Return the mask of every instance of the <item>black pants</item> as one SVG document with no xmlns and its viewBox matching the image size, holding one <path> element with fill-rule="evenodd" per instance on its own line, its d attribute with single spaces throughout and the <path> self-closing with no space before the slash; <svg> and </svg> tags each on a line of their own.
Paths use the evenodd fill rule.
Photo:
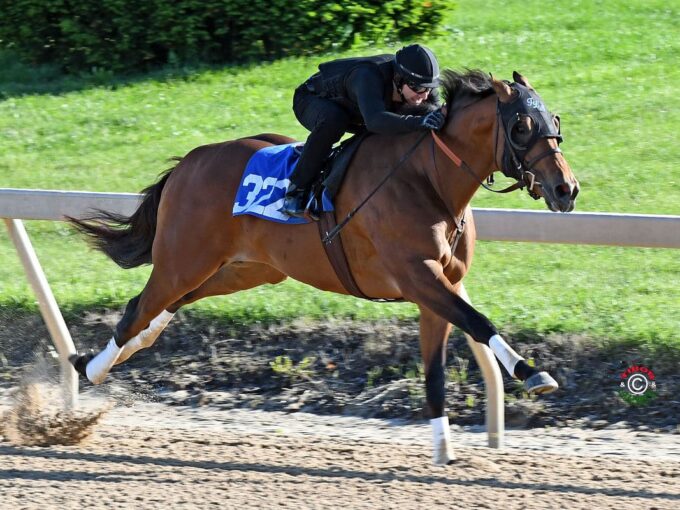
<svg viewBox="0 0 680 510">
<path fill-rule="evenodd" d="M 334 144 L 349 130 L 351 123 L 351 116 L 343 107 L 328 99 L 322 98 L 314 94 L 303 84 L 295 90 L 293 102 L 293 110 L 299 122 L 310 131 L 301 156 L 291 177 L 291 181 L 298 187 L 308 187 L 313 183 L 321 170 L 324 161 Z"/>
</svg>

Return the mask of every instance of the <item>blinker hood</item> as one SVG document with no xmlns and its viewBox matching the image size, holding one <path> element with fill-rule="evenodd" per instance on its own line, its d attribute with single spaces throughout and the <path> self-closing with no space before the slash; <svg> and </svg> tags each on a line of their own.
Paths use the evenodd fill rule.
<svg viewBox="0 0 680 510">
<path fill-rule="evenodd" d="M 550 113 L 537 93 L 523 85 L 518 83 L 510 83 L 510 87 L 517 92 L 515 97 L 508 103 L 499 102 L 499 108 L 507 139 L 517 151 L 518 159 L 523 160 L 525 155 L 539 138 L 554 138 L 561 144 L 562 137 L 554 121 L 555 116 Z M 533 121 L 532 137 L 525 147 L 517 147 L 509 137 L 513 127 L 524 114 L 531 117 Z"/>
<path fill-rule="evenodd" d="M 562 142 L 562 138 L 559 128 L 559 118 L 548 111 L 540 97 L 532 90 L 522 84 L 506 82 L 516 93 L 511 101 L 505 103 L 498 100 L 498 109 L 504 130 L 505 148 L 503 154 L 501 170 L 504 175 L 520 180 L 524 180 L 524 168 L 526 155 L 531 150 L 538 139 L 543 138 L 553 138 L 557 140 L 558 144 Z M 533 121 L 531 136 L 527 143 L 522 146 L 513 140 L 511 135 L 513 127 L 519 122 L 524 115 L 528 115 Z M 559 152 L 558 148 L 551 152 Z M 532 195 L 535 199 L 538 195 Z"/>
</svg>

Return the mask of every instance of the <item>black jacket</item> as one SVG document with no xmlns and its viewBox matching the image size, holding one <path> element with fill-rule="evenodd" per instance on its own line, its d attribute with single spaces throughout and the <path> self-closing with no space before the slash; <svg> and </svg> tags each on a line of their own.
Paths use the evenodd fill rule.
<svg viewBox="0 0 680 510">
<path fill-rule="evenodd" d="M 350 113 L 353 123 L 362 124 L 371 132 L 383 134 L 397 134 L 417 130 L 421 120 L 419 116 L 398 114 L 394 112 L 400 104 L 392 101 L 394 69 L 394 54 L 385 54 L 367 57 L 339 59 L 319 64 L 319 72 L 310 78 L 307 83 L 312 91 L 341 105 Z M 428 96 L 426 109 L 440 106 L 439 92 L 434 88 Z"/>
</svg>

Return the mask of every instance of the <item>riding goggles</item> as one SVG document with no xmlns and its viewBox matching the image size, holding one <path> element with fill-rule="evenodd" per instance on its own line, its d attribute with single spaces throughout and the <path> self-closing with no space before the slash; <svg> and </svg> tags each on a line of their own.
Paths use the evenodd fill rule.
<svg viewBox="0 0 680 510">
<path fill-rule="evenodd" d="M 414 93 L 418 94 L 422 94 L 426 92 L 432 91 L 432 87 L 426 87 L 413 83 L 409 82 L 405 82 L 408 86 Z"/>
</svg>

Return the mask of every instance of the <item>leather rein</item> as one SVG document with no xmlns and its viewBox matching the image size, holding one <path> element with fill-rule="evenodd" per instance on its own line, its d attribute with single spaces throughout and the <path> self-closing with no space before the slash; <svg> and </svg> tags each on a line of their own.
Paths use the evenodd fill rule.
<svg viewBox="0 0 680 510">
<path fill-rule="evenodd" d="M 494 163 L 505 175 L 516 179 L 515 183 L 501 190 L 494 189 L 487 185 L 473 172 L 469 166 L 450 149 L 435 131 L 431 131 L 433 140 L 443 153 L 457 166 L 464 169 L 476 180 L 479 185 L 488 191 L 495 193 L 508 193 L 526 187 L 530 196 L 535 199 L 541 198 L 534 190 L 535 185 L 541 187 L 541 183 L 537 181 L 534 169 L 535 164 L 542 159 L 553 154 L 562 152 L 559 147 L 550 148 L 527 162 L 518 155 L 511 141 L 507 129 L 504 130 L 505 145 L 504 154 L 510 154 L 514 167 L 510 169 L 504 168 L 503 164 L 498 165 L 498 135 L 502 122 L 502 118 L 499 99 L 497 102 L 497 125 L 494 138 Z M 493 182 L 491 175 L 488 181 Z M 433 145 L 433 161 L 434 159 L 434 143 Z"/>
<path fill-rule="evenodd" d="M 496 193 L 506 193 L 526 187 L 530 196 L 535 199 L 541 198 L 534 190 L 535 186 L 542 186 L 536 179 L 534 165 L 543 158 L 562 151 L 558 147 L 550 149 L 525 162 L 526 156 L 539 138 L 555 138 L 559 143 L 562 139 L 559 129 L 559 117 L 553 115 L 549 126 L 547 123 L 549 114 L 538 97 L 532 93 L 514 83 L 509 85 L 516 90 L 520 99 L 529 96 L 527 103 L 536 111 L 531 112 L 523 111 L 516 105 L 508 107 L 497 98 L 497 125 L 494 138 L 494 163 L 506 176 L 517 179 L 515 183 L 502 190 L 494 190 L 484 183 L 465 162 L 452 151 L 434 130 L 430 131 L 433 140 L 432 147 L 433 165 L 437 173 L 435 145 L 437 145 L 447 158 L 470 174 L 484 189 Z M 369 300 L 382 302 L 403 301 L 403 298 L 392 299 L 372 298 L 363 293 L 354 279 L 346 258 L 339 233 L 352 218 L 404 163 L 408 160 L 429 133 L 424 131 L 418 138 L 411 148 L 404 153 L 396 164 L 359 205 L 352 209 L 340 224 L 336 224 L 335 213 L 331 211 L 322 213 L 319 229 L 324 247 L 330 262 L 345 289 L 352 295 Z M 531 127 L 531 138 L 523 145 L 513 139 L 510 133 L 516 124 L 522 120 L 521 114 L 530 116 L 534 121 Z M 465 211 L 463 209 L 460 220 L 453 216 L 456 231 L 451 242 L 451 251 L 453 255 L 464 231 L 465 223 Z M 499 135 L 502 123 L 504 127 L 504 142 L 501 165 L 497 165 L 498 161 Z M 492 183 L 493 171 L 487 180 Z"/>
<path fill-rule="evenodd" d="M 534 165 L 540 160 L 552 154 L 562 152 L 559 148 L 551 148 L 526 162 L 518 155 L 508 133 L 508 129 L 504 129 L 505 144 L 504 149 L 504 154 L 509 154 L 515 167 L 511 169 L 505 168 L 503 164 L 497 166 L 505 175 L 516 179 L 515 183 L 501 190 L 495 190 L 483 182 L 466 163 L 451 150 L 434 130 L 430 130 L 433 140 L 433 162 L 436 168 L 435 152 L 434 143 L 458 167 L 462 168 L 467 172 L 485 189 L 494 193 L 507 193 L 526 187 L 530 196 L 535 199 L 541 198 L 534 190 L 535 186 L 541 186 L 540 182 L 536 180 Z M 324 235 L 322 241 L 325 245 L 329 244 L 352 218 L 385 183 L 410 157 L 427 135 L 427 133 L 423 133 L 416 141 L 412 147 L 404 153 L 392 170 L 384 177 L 362 202 L 350 211 L 343 220 Z M 494 140 L 494 163 L 498 164 L 498 136 L 502 123 L 501 102 L 497 98 L 497 125 Z M 453 217 L 457 232 L 451 248 L 454 249 L 463 231 L 465 220 L 462 216 L 460 221 Z"/>
</svg>

